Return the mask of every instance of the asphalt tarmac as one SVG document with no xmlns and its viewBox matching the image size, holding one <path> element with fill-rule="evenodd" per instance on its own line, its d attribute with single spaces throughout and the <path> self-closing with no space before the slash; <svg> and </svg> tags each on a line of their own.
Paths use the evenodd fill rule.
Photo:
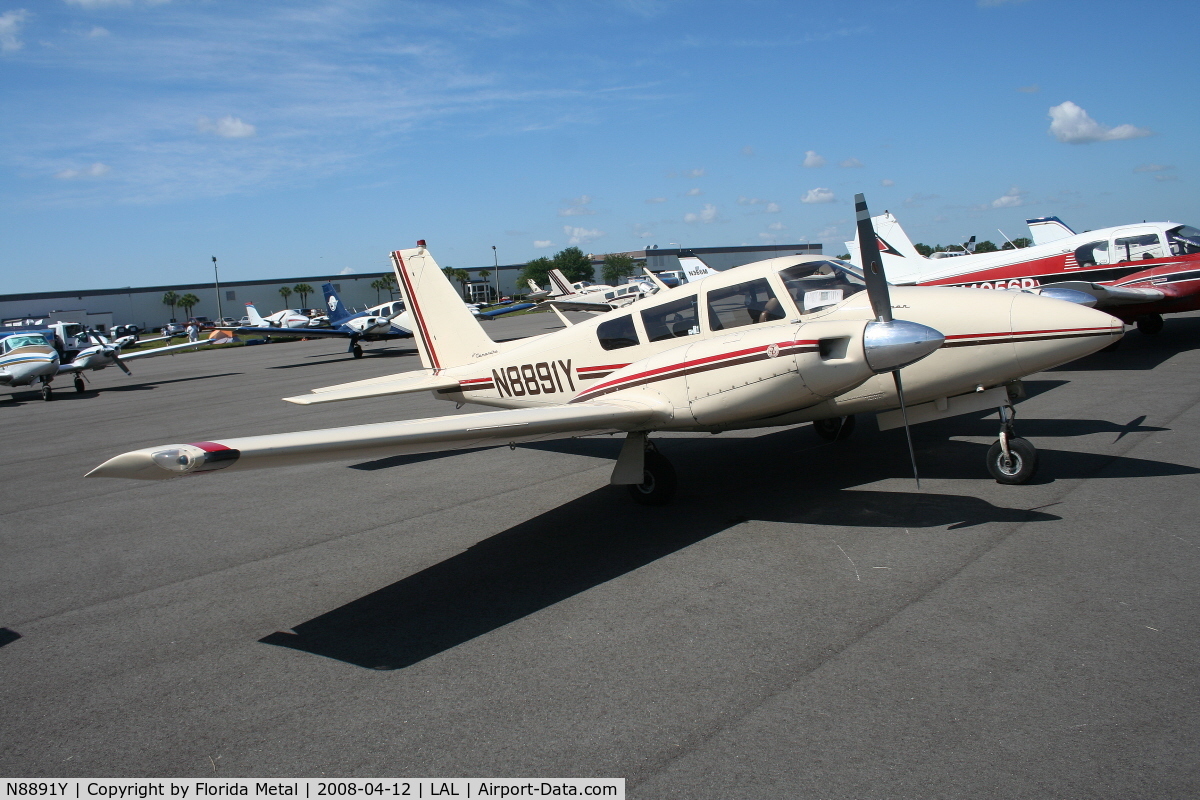
<svg viewBox="0 0 1200 800">
<path fill-rule="evenodd" d="M 1016 429 L 1040 449 L 1041 472 L 1030 486 L 999 486 L 985 474 L 984 453 L 998 431 L 995 414 L 959 417 L 914 428 L 922 489 L 914 488 L 901 429 L 881 433 L 865 418 L 849 441 L 825 445 L 808 426 L 746 433 L 658 436 L 659 448 L 677 467 L 682 489 L 671 507 L 641 508 L 606 481 L 621 442 L 607 438 L 150 482 L 81 478 L 88 469 L 125 450 L 159 444 L 454 413 L 454 407 L 423 394 L 300 408 L 278 398 L 329 385 L 420 367 L 411 349 L 373 347 L 357 362 L 335 341 L 298 342 L 150 359 L 91 375 L 93 390 L 77 395 L 65 381 L 50 404 L 27 390 L 0 397 L 0 773 L 8 777 L 441 777 L 626 777 L 632 798 L 1200 797 L 1200 315 L 1171 318 L 1158 338 L 1129 333 L 1119 350 L 1031 377 Z M 553 318 L 533 315 L 488 323 L 496 339 L 545 331 Z"/>
</svg>

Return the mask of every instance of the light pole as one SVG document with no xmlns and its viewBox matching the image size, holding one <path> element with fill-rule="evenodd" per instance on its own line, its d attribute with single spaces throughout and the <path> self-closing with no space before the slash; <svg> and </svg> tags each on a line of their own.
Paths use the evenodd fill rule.
<svg viewBox="0 0 1200 800">
<path fill-rule="evenodd" d="M 496 245 L 492 245 L 494 260 L 494 272 L 496 283 L 496 291 L 495 302 L 500 302 L 500 286 L 498 268 L 498 257 Z"/>
<path fill-rule="evenodd" d="M 217 261 L 216 257 L 212 255 L 212 260 L 214 268 L 214 282 L 218 311 L 218 325 L 223 318 L 219 284 Z"/>
</svg>

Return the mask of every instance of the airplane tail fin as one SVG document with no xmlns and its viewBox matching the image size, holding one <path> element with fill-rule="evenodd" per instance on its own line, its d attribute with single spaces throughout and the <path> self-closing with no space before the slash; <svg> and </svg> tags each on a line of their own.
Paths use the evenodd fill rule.
<svg viewBox="0 0 1200 800">
<path fill-rule="evenodd" d="M 552 288 L 550 298 L 573 294 L 574 292 L 570 283 L 559 269 L 555 268 L 549 271 L 548 275 L 550 279 Z"/>
<path fill-rule="evenodd" d="M 685 281 L 689 283 L 697 281 L 709 275 L 715 275 L 719 273 L 707 265 L 700 259 L 694 256 L 684 256 L 678 258 L 685 277 Z"/>
<path fill-rule="evenodd" d="M 929 261 L 916 250 L 913 244 L 896 219 L 889 211 L 872 218 L 878 245 L 887 280 L 894 284 L 915 283 L 928 267 Z M 845 243 L 850 253 L 850 261 L 861 268 L 858 238 L 856 231 L 855 240 Z"/>
<path fill-rule="evenodd" d="M 247 316 L 251 327 L 267 327 L 268 323 L 264 320 L 257 310 L 253 303 L 247 303 L 246 308 Z"/>
<path fill-rule="evenodd" d="M 416 248 L 393 251 L 392 260 L 413 325 L 413 333 L 423 365 L 427 369 L 439 370 L 470 363 L 501 349 L 486 333 L 467 307 L 433 257 L 428 252 L 422 239 Z"/>
<path fill-rule="evenodd" d="M 530 288 L 532 292 L 537 293 L 542 291 L 541 287 L 539 287 L 531 278 L 526 281 Z"/>
<path fill-rule="evenodd" d="M 336 326 L 341 324 L 347 320 L 352 315 L 344 305 L 331 282 L 327 282 L 322 285 L 322 290 L 325 298 L 328 311 L 329 321 L 332 326 Z"/>
<path fill-rule="evenodd" d="M 1044 217 L 1026 220 L 1028 226 L 1035 245 L 1042 245 L 1060 239 L 1075 235 L 1077 233 L 1055 216 Z"/>
</svg>

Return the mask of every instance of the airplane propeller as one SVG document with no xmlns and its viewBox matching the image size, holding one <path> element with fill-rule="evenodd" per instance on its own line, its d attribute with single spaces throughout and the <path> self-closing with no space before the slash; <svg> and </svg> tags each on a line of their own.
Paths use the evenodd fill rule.
<svg viewBox="0 0 1200 800">
<path fill-rule="evenodd" d="M 868 366 L 877 373 L 891 372 L 896 386 L 912 467 L 918 490 L 921 486 L 909 426 L 900 370 L 935 351 L 944 343 L 944 335 L 931 327 L 908 321 L 893 319 L 889 288 L 882 264 L 878 242 L 864 196 L 860 193 L 855 195 L 857 230 L 865 283 L 876 321 L 868 323 L 864 336 L 864 349 Z"/>
<path fill-rule="evenodd" d="M 131 371 L 121 360 L 119 355 L 120 349 L 119 345 L 110 344 L 106 338 L 89 329 L 87 332 L 88 338 L 100 346 L 102 352 L 108 357 L 127 375 L 132 375 Z"/>
</svg>

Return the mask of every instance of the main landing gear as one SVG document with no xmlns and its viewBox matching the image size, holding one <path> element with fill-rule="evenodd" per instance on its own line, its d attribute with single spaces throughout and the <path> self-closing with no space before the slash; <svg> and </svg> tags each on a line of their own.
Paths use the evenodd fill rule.
<svg viewBox="0 0 1200 800">
<path fill-rule="evenodd" d="M 628 434 L 614 468 L 610 483 L 616 485 L 625 485 L 633 501 L 646 505 L 662 505 L 668 503 L 673 497 L 677 487 L 676 473 L 670 462 L 659 453 L 655 445 L 647 439 L 647 431 L 636 431 Z"/>
<path fill-rule="evenodd" d="M 1137 318 L 1135 322 L 1139 332 L 1145 335 L 1153 336 L 1159 334 L 1165 325 L 1161 314 L 1149 314 Z"/>
<path fill-rule="evenodd" d="M 845 417 L 837 417 L 815 421 L 812 423 L 815 431 L 821 438 L 831 442 L 848 439 L 855 427 L 855 418 L 852 414 Z"/>
<path fill-rule="evenodd" d="M 354 358 L 359 359 L 363 357 L 363 350 L 361 346 L 357 343 L 352 346 L 351 351 Z"/>
<path fill-rule="evenodd" d="M 41 388 L 41 396 L 44 401 L 49 401 L 53 400 L 53 391 L 49 383 L 43 382 Z"/>
<path fill-rule="evenodd" d="M 74 388 L 77 393 L 83 393 L 85 390 L 85 383 L 83 379 L 80 375 L 76 375 L 73 382 Z"/>
<path fill-rule="evenodd" d="M 987 468 L 998 483 L 1015 485 L 1027 483 L 1036 472 L 1038 464 L 1037 451 L 1031 443 L 1024 439 L 1016 437 L 1013 428 L 1014 409 L 1010 406 L 1001 406 L 999 410 L 1001 422 L 1000 438 L 989 449 L 987 455 Z"/>
</svg>

